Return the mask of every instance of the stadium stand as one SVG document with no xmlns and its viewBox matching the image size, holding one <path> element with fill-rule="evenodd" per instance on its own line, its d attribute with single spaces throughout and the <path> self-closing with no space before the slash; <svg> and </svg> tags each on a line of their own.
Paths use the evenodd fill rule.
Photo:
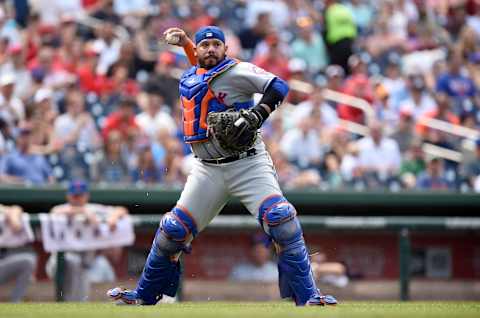
<svg viewBox="0 0 480 318">
<path fill-rule="evenodd" d="M 161 42 L 161 34 L 168 26 L 181 25 L 188 33 L 210 22 L 226 29 L 231 56 L 257 63 L 266 69 L 289 79 L 292 88 L 288 105 L 283 105 L 264 129 L 264 136 L 278 169 L 281 183 L 288 188 L 422 190 L 479 191 L 479 172 L 471 165 L 479 156 L 480 98 L 479 90 L 480 14 L 478 2 L 470 0 L 442 1 L 275 1 L 216 1 L 210 0 L 188 5 L 183 1 L 49 1 L 49 6 L 44 6 L 44 1 L 32 0 L 27 11 L 16 3 L 0 3 L 0 154 L 2 183 L 33 183 L 28 179 L 11 179 L 5 163 L 19 149 L 15 146 L 24 126 L 32 127 L 30 152 L 46 160 L 51 171 L 52 182 L 61 183 L 80 176 L 93 182 L 139 185 L 158 184 L 174 188 L 181 187 L 188 171 L 189 151 L 182 143 L 177 88 L 179 74 L 187 65 L 186 57 Z M 120 116 L 118 110 L 125 99 L 131 100 L 134 113 L 129 118 Z M 398 147 L 399 153 L 393 165 L 383 161 L 382 154 Z M 369 138 L 373 121 L 384 137 L 373 143 Z M 343 13 L 350 17 L 353 28 L 336 26 Z M 142 129 L 148 123 L 157 129 Z M 340 50 L 348 56 L 333 55 Z"/>
</svg>

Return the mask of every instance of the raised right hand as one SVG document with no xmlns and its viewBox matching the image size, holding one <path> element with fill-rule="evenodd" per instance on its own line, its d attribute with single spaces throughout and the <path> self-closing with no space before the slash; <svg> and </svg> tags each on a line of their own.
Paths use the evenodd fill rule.
<svg viewBox="0 0 480 318">
<path fill-rule="evenodd" d="M 166 43 L 182 47 L 183 46 L 187 43 L 188 37 L 185 32 L 185 31 L 181 29 L 176 27 L 174 27 L 167 29 L 163 34 Z"/>
</svg>

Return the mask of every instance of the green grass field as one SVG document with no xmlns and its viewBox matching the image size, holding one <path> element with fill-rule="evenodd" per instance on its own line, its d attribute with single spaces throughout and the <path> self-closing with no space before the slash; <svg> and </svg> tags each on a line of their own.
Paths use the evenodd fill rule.
<svg viewBox="0 0 480 318">
<path fill-rule="evenodd" d="M 409 318 L 436 317 L 462 318 L 471 317 L 480 317 L 480 302 L 411 302 L 407 303 L 391 302 L 346 302 L 334 307 L 306 307 L 300 308 L 284 302 L 246 303 L 204 302 L 198 303 L 185 302 L 185 303 L 160 305 L 152 307 L 138 307 L 116 306 L 105 303 L 34 303 L 12 304 L 0 304 L 0 318 L 105 318 L 109 317 L 120 318 L 148 318 L 152 317 L 179 318 L 190 318 L 203 317 L 207 318 L 233 317 L 257 318 L 264 317 L 280 318 L 295 317 L 344 317 L 348 318 L 365 317 L 402 317 Z"/>
</svg>

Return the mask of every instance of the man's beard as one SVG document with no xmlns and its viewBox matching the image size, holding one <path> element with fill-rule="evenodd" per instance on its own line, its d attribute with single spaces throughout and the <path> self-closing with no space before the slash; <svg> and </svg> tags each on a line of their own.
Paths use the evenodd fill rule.
<svg viewBox="0 0 480 318">
<path fill-rule="evenodd" d="M 219 62 L 223 60 L 225 57 L 225 55 L 222 56 L 224 57 L 218 57 L 214 55 L 211 55 L 202 59 L 199 59 L 199 63 L 200 67 L 201 67 L 208 70 L 214 67 L 219 64 Z M 209 60 L 208 64 L 207 64 L 206 60 Z M 211 61 L 216 60 L 213 62 Z"/>
</svg>

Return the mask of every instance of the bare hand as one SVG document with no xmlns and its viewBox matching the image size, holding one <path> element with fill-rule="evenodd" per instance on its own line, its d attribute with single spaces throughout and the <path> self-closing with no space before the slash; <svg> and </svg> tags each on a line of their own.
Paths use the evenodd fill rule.
<svg viewBox="0 0 480 318">
<path fill-rule="evenodd" d="M 85 215 L 88 222 L 90 224 L 94 226 L 98 226 L 100 224 L 100 220 L 98 218 L 95 213 L 89 212 L 88 211 Z"/>
<path fill-rule="evenodd" d="M 185 31 L 179 28 L 174 27 L 168 29 L 163 33 L 165 42 L 169 44 L 179 46 L 183 46 L 187 43 L 188 37 L 185 32 Z"/>
<path fill-rule="evenodd" d="M 83 113 L 78 117 L 77 122 L 77 124 L 79 128 L 83 128 L 85 125 L 89 123 L 90 119 L 89 115 L 87 113 Z"/>
<path fill-rule="evenodd" d="M 117 221 L 118 221 L 116 217 L 109 217 L 106 221 L 107 224 L 111 232 L 114 232 L 116 229 L 117 225 Z"/>
</svg>

